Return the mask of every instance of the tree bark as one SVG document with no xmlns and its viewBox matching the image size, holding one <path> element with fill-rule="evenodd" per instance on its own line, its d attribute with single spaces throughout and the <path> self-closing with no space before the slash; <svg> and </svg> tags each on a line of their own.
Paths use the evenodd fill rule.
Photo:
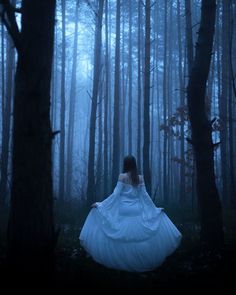
<svg viewBox="0 0 236 295">
<path fill-rule="evenodd" d="M 119 112 L 120 106 L 120 0 L 117 0 L 116 13 L 116 36 L 115 57 L 115 73 L 114 100 L 114 105 L 113 138 L 113 160 L 112 179 L 112 183 L 113 187 L 115 186 L 118 178 L 120 166 L 120 121 L 120 110 Z"/>
<path fill-rule="evenodd" d="M 141 168 L 141 123 L 142 95 L 141 72 L 141 35 L 142 15 L 142 5 L 140 1 L 138 3 L 138 50 L 138 75 L 137 80 L 138 78 L 137 85 L 138 90 L 137 93 L 137 140 L 137 164 L 140 170 Z"/>
<path fill-rule="evenodd" d="M 50 86 L 54 36 L 55 0 L 23 0 L 22 4 L 21 47 L 18 53 L 18 58 L 15 82 L 14 111 L 13 116 L 13 170 L 10 214 L 8 228 L 8 260 L 12 271 L 15 267 L 21 271 L 40 271 L 48 272 L 53 269 L 55 240 L 53 214 L 53 201 L 51 167 L 51 151 L 52 133 L 50 123 Z"/>
<path fill-rule="evenodd" d="M 10 141 L 11 129 L 11 116 L 12 108 L 13 92 L 14 82 L 13 78 L 14 72 L 15 54 L 14 45 L 9 35 L 7 38 L 7 58 L 6 63 L 7 67 L 6 80 L 6 93 L 3 94 L 7 96 L 3 98 L 3 114 L 2 121 L 3 119 L 2 141 L 1 166 L 0 192 L 0 205 L 3 206 L 6 204 L 7 197 L 9 192 L 7 187 L 9 178 L 8 179 L 9 167 Z"/>
<path fill-rule="evenodd" d="M 128 150 L 129 154 L 132 154 L 132 149 L 133 151 L 132 145 L 133 147 L 132 133 L 133 135 L 132 128 L 132 121 L 133 98 L 132 83 L 133 75 L 132 70 L 133 72 L 132 61 L 132 17 L 132 0 L 129 0 L 129 53 L 128 62 L 129 82 L 129 95 L 128 93 L 129 98 L 128 117 Z"/>
<path fill-rule="evenodd" d="M 229 204 L 228 183 L 228 150 L 228 117 L 229 94 L 229 90 L 228 86 L 229 82 L 229 43 L 229 4 L 230 0 L 222 0 L 222 64 L 221 79 L 222 83 L 221 94 L 219 101 L 219 114 L 221 122 L 220 136 L 221 146 L 220 144 L 221 164 L 222 191 L 223 196 L 225 204 Z"/>
<path fill-rule="evenodd" d="M 73 62 L 72 66 L 71 83 L 70 96 L 69 117 L 68 133 L 67 142 L 67 164 L 66 185 L 66 192 L 67 198 L 71 198 L 72 197 L 71 193 L 72 189 L 73 169 L 73 153 L 74 139 L 75 113 L 76 91 L 77 73 L 76 75 L 77 67 L 77 59 L 78 37 L 78 14 L 79 2 L 78 0 L 76 1 L 75 16 L 75 28 L 74 35 L 73 56 Z"/>
<path fill-rule="evenodd" d="M 2 98 L 1 102 L 2 106 L 1 104 L 2 125 L 2 131 L 3 133 L 4 123 L 4 118 L 5 100 L 5 31 L 3 22 L 1 22 L 1 92 Z M 2 150 L 1 151 L 2 153 Z"/>
<path fill-rule="evenodd" d="M 212 130 L 211 123 L 207 117 L 205 106 L 206 85 L 208 77 L 211 59 L 214 33 L 216 4 L 214 0 L 202 0 L 201 19 L 198 40 L 196 46 L 196 54 L 191 71 L 187 89 L 188 107 L 192 133 L 192 142 L 195 154 L 197 177 L 197 190 L 201 227 L 201 241 L 204 246 L 212 250 L 219 249 L 223 246 L 222 212 L 220 200 L 215 181 L 214 164 L 214 146 L 212 140 Z"/>
<path fill-rule="evenodd" d="M 178 35 L 179 57 L 178 65 L 179 83 L 180 108 L 184 109 L 185 105 L 185 90 L 184 83 L 182 66 L 183 58 L 182 50 L 181 29 L 181 25 L 180 4 L 180 0 L 177 0 L 177 13 Z M 185 195 L 185 153 L 184 155 L 185 148 L 184 127 L 185 123 L 184 114 L 182 110 L 181 115 L 181 120 L 180 133 L 181 137 L 180 142 L 180 157 L 181 161 L 180 166 L 180 195 L 179 197 L 180 205 L 184 204 L 186 200 Z"/>
<path fill-rule="evenodd" d="M 88 171 L 87 195 L 87 205 L 89 208 L 94 201 L 95 203 L 95 175 L 94 171 L 95 159 L 95 144 L 96 124 L 97 106 L 98 100 L 99 84 L 101 72 L 100 66 L 101 62 L 101 58 L 102 30 L 102 20 L 103 12 L 104 0 L 99 0 L 99 4 L 98 13 L 96 16 L 95 42 L 94 47 L 94 61 L 93 84 L 92 102 L 90 118 L 89 141 L 89 148 Z"/>
<path fill-rule="evenodd" d="M 233 121 L 235 108 L 234 107 L 236 96 L 236 90 L 235 81 L 236 77 L 234 73 L 233 56 L 233 46 L 235 46 L 236 45 L 234 41 L 235 27 L 236 5 L 232 6 L 232 0 L 230 3 L 230 7 L 229 7 L 231 12 L 229 20 L 229 37 L 230 43 L 229 48 L 230 70 L 229 79 L 230 77 L 229 90 L 229 151 L 230 173 L 230 205 L 236 208 L 236 186 L 235 181 L 236 183 L 235 172 L 235 160 L 234 162 L 235 155 L 234 151 L 235 135 L 234 128 L 235 130 L 235 123 L 234 119 Z"/>
<path fill-rule="evenodd" d="M 59 164 L 59 200 L 63 202 L 65 198 L 65 113 L 66 109 L 65 102 L 65 73 L 66 61 L 65 63 L 66 57 L 66 47 L 65 32 L 66 28 L 65 25 L 66 17 L 65 19 L 66 0 L 61 0 L 62 20 L 62 39 L 61 72 L 61 97 L 60 118 L 60 143 Z"/>
<path fill-rule="evenodd" d="M 185 0 L 185 12 L 186 28 L 186 32 L 187 50 L 188 68 L 188 74 L 190 75 L 191 70 L 193 63 L 193 55 L 194 57 L 193 49 L 193 45 L 192 26 L 192 20 L 191 5 L 191 1 L 187 0 Z"/>
<path fill-rule="evenodd" d="M 110 93 L 110 73 L 109 52 L 109 48 L 108 21 L 108 0 L 106 0 L 105 5 L 105 86 L 104 107 L 104 156 L 103 160 L 104 170 L 104 196 L 107 196 L 108 192 L 108 142 L 109 144 L 108 137 L 108 108 Z"/>
<path fill-rule="evenodd" d="M 151 183 L 150 160 L 150 34 L 151 30 L 150 19 L 151 7 L 150 0 L 146 0 L 145 7 L 145 57 L 144 80 L 144 110 L 143 132 L 144 136 L 143 151 L 143 172 L 147 190 L 150 195 L 151 193 Z"/>
<path fill-rule="evenodd" d="M 165 12 L 164 21 L 164 67 L 163 72 L 164 70 L 163 77 L 163 123 L 165 127 L 167 124 L 167 25 L 168 7 L 168 3 L 169 2 L 165 1 L 165 9 L 164 14 Z M 163 172 L 162 170 L 163 176 L 163 194 L 164 192 L 163 198 L 166 204 L 168 204 L 169 200 L 168 195 L 166 192 L 167 184 L 167 132 L 164 127 L 163 134 L 164 132 L 163 149 Z"/>
</svg>

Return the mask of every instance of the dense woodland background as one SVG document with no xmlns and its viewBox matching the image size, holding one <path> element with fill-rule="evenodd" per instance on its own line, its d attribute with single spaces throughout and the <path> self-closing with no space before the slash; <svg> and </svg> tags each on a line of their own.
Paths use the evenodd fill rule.
<svg viewBox="0 0 236 295">
<path fill-rule="evenodd" d="M 15 1 L 1 0 L 0 61 L 0 214 L 0 249 L 2 269 L 12 266 L 16 269 L 51 270 L 55 268 L 55 252 L 58 272 L 70 269 L 74 279 L 83 267 L 82 277 L 89 275 L 100 282 L 107 276 L 113 279 L 113 273 L 95 266 L 84 254 L 78 242 L 79 231 L 90 206 L 95 201 L 101 201 L 112 192 L 122 168 L 122 160 L 125 155 L 132 154 L 136 157 L 140 173 L 144 175 L 147 189 L 157 206 L 165 207 L 167 212 L 183 234 L 182 246 L 173 259 L 152 276 L 147 276 L 147 282 L 153 285 L 157 275 L 162 284 L 176 273 L 183 276 L 201 274 L 203 259 L 194 260 L 200 237 L 201 250 L 226 251 L 226 258 L 221 269 L 227 268 L 227 260 L 235 259 L 236 229 L 235 217 L 236 201 L 236 100 L 236 0 L 175 0 L 171 1 L 157 0 L 86 0 L 29 0 Z M 145 277 L 131 277 L 127 274 L 124 280 L 145 283 Z M 124 279 L 119 272 L 119 280 Z"/>
</svg>

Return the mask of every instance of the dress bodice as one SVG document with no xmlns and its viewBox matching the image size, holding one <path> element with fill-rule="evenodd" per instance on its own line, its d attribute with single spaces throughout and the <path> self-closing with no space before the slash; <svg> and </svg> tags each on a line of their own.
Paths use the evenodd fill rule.
<svg viewBox="0 0 236 295">
<path fill-rule="evenodd" d="M 130 184 L 124 183 L 122 181 L 122 185 L 123 187 L 121 191 L 121 198 L 122 196 L 124 197 L 133 199 L 134 198 L 138 198 L 141 190 L 141 184 L 140 184 L 136 186 L 134 186 Z"/>
</svg>

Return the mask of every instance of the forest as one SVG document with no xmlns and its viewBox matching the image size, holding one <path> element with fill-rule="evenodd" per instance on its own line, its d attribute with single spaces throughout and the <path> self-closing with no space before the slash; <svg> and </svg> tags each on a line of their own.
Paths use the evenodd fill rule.
<svg viewBox="0 0 236 295">
<path fill-rule="evenodd" d="M 233 276 L 236 259 L 236 56 L 236 0 L 4 0 L 0 0 L 0 222 L 0 270 L 2 281 L 19 280 L 19 286 L 26 287 L 25 273 L 37 284 L 50 283 L 53 289 L 62 288 L 100 287 L 103 291 L 108 287 L 117 290 L 132 287 L 168 291 L 175 289 L 226 289 L 233 284 Z M 112 193 L 122 170 L 123 159 L 128 154 L 136 157 L 139 174 L 143 175 L 148 193 L 157 207 L 163 207 L 183 235 L 180 247 L 156 270 L 143 274 L 129 273 L 108 269 L 93 261 L 80 245 L 79 234 L 92 204 L 97 201 L 102 201 Z"/>
</svg>

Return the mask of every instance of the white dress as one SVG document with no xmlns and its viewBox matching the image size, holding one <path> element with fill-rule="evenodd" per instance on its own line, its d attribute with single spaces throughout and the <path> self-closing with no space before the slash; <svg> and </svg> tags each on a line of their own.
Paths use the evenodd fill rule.
<svg viewBox="0 0 236 295">
<path fill-rule="evenodd" d="M 81 244 L 84 248 L 92 257 L 97 262 L 104 265 L 109 268 L 123 270 L 133 272 L 143 272 L 153 270 L 162 264 L 166 257 L 173 253 L 180 243 L 182 235 L 161 208 L 156 207 L 147 192 L 144 184 L 140 184 L 135 186 L 118 181 L 113 193 L 102 202 L 97 202 L 97 208 L 92 208 L 87 218 L 81 231 L 79 239 Z"/>
</svg>

